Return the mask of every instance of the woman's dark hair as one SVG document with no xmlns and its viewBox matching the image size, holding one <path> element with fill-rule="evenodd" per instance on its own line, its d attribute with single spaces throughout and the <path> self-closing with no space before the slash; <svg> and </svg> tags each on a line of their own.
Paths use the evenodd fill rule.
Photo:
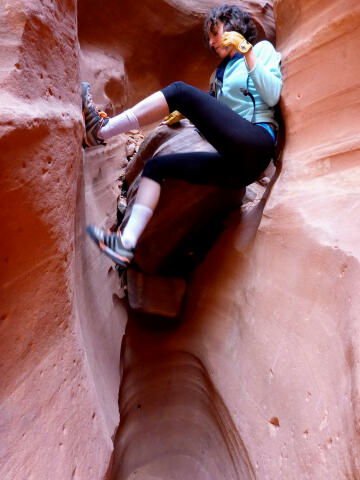
<svg viewBox="0 0 360 480">
<path fill-rule="evenodd" d="M 207 17 L 204 24 L 204 37 L 207 44 L 209 41 L 209 31 L 215 34 L 217 24 L 221 21 L 224 25 L 224 32 L 235 31 L 243 35 L 247 41 L 253 44 L 256 40 L 256 27 L 249 14 L 235 5 L 223 5 L 223 6 L 214 8 Z"/>
</svg>

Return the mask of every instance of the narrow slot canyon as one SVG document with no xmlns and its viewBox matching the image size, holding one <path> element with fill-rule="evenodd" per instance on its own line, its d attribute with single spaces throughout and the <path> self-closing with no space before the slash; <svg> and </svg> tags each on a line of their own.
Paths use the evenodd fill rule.
<svg viewBox="0 0 360 480">
<path fill-rule="evenodd" d="M 206 14 L 221 2 L 210 0 L 108 1 L 102 4 L 93 0 L 18 0 L 0 4 L 0 67 L 1 221 L 0 406 L 0 478 L 6 480 L 287 480 L 360 479 L 360 432 L 359 261 L 359 136 L 357 130 L 360 119 L 358 69 L 353 55 L 360 43 L 360 6 L 356 0 L 322 2 L 318 0 L 232 1 L 251 14 L 257 26 L 258 40 L 269 39 L 282 54 L 283 87 L 280 104 L 287 138 L 277 168 L 272 164 L 263 178 L 241 191 L 217 187 L 201 187 L 178 181 L 166 181 L 158 207 L 136 251 L 136 267 L 121 279 L 112 262 L 99 252 L 84 232 L 89 223 L 108 229 L 127 220 L 143 164 L 153 154 L 204 148 L 204 140 L 185 119 L 179 127 L 155 126 L 112 137 L 105 147 L 82 149 L 83 125 L 80 91 L 81 80 L 91 83 L 95 103 L 112 116 L 171 82 L 181 80 L 205 90 L 218 60 L 204 45 L 202 29 Z"/>
</svg>

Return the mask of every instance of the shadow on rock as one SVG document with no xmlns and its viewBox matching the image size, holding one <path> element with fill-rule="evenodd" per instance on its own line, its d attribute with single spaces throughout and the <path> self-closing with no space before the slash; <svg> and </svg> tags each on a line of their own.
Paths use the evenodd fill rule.
<svg viewBox="0 0 360 480">
<path fill-rule="evenodd" d="M 134 323 L 128 327 L 122 353 L 124 369 L 120 397 L 120 413 L 121 421 L 115 442 L 113 480 L 160 478 L 207 480 L 217 478 L 227 480 L 256 478 L 245 446 L 226 406 L 213 384 L 206 368 L 199 359 L 191 353 L 180 351 L 169 351 L 166 346 L 167 334 L 159 335 L 155 334 L 156 338 L 150 333 L 140 335 Z"/>
</svg>

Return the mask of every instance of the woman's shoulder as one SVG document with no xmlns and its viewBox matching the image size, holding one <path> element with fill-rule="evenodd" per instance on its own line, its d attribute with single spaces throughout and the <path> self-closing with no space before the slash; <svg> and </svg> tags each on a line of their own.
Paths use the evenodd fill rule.
<svg viewBox="0 0 360 480">
<path fill-rule="evenodd" d="M 276 51 L 274 46 L 270 41 L 266 40 L 261 40 L 263 41 L 260 41 L 254 45 L 254 50 L 259 50 L 272 51 Z"/>
<path fill-rule="evenodd" d="M 274 46 L 270 41 L 266 40 L 262 40 L 254 45 L 254 51 L 256 55 L 264 59 L 264 60 L 269 59 L 275 59 L 279 61 L 280 61 L 281 57 L 281 53 L 277 51 Z"/>
</svg>

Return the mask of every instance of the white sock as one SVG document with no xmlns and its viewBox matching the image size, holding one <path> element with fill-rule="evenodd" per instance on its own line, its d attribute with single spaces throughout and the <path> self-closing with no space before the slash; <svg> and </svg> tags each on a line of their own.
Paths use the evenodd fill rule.
<svg viewBox="0 0 360 480">
<path fill-rule="evenodd" d="M 99 136 L 105 140 L 106 140 L 118 134 L 127 132 L 134 129 L 139 129 L 139 123 L 137 118 L 135 114 L 132 109 L 129 109 L 112 118 L 110 118 L 108 123 L 103 127 L 102 127 L 98 133 Z"/>
<path fill-rule="evenodd" d="M 135 203 L 132 210 L 130 217 L 122 233 L 121 237 L 123 243 L 126 248 L 133 248 L 136 246 L 137 242 L 149 221 L 153 214 L 153 210 L 146 206 L 141 204 Z"/>
</svg>

